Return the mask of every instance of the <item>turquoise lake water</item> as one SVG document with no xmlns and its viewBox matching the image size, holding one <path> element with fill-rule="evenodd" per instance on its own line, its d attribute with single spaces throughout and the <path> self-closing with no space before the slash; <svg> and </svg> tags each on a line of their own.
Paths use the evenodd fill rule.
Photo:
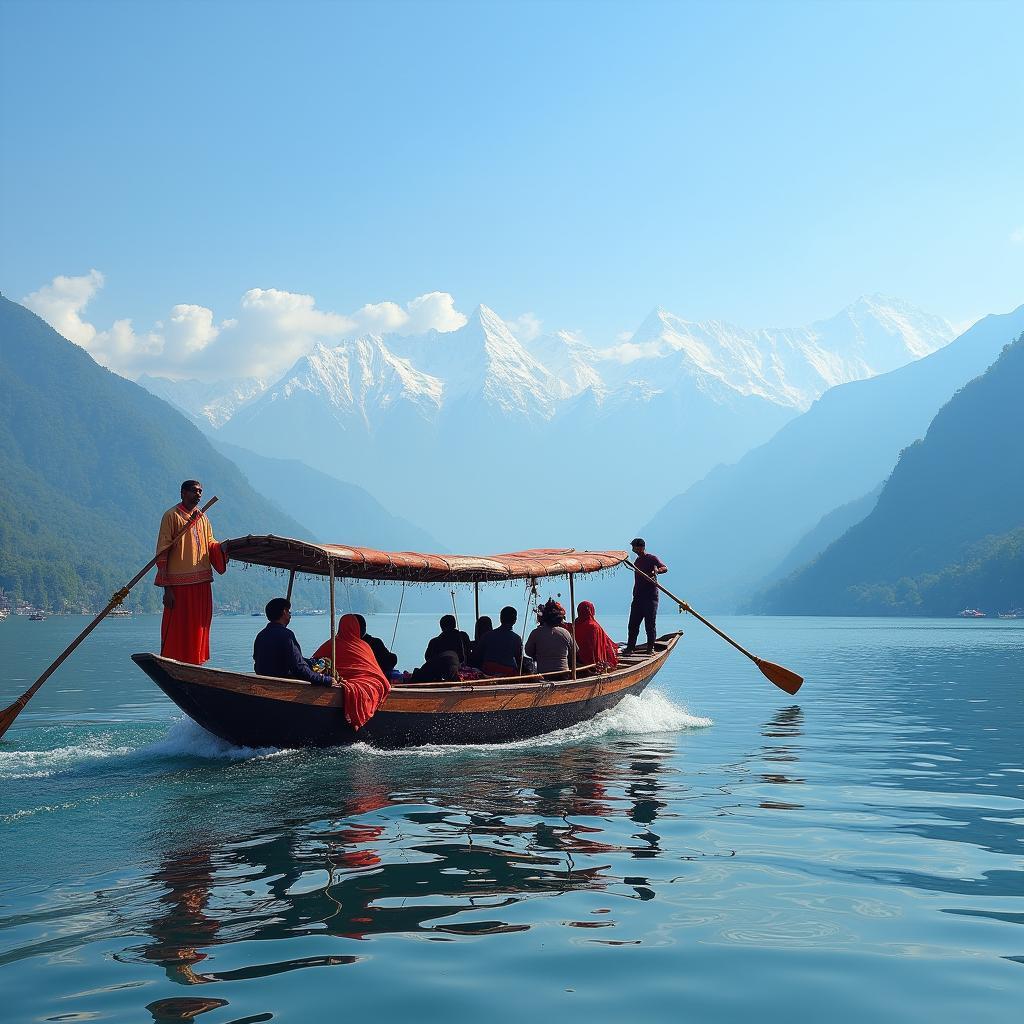
<svg viewBox="0 0 1024 1024">
<path fill-rule="evenodd" d="M 156 617 L 108 620 L 44 687 L 0 745 L 0 1020 L 13 1021 L 227 1022 L 345 1020 L 451 1022 L 456 1020 L 774 1022 L 1018 1021 L 1024 996 L 1024 621 L 723 618 L 720 624 L 753 650 L 808 677 L 798 698 L 788 697 L 696 621 L 662 613 L 660 627 L 687 629 L 683 642 L 646 694 L 575 730 L 505 747 L 379 753 L 368 748 L 307 752 L 232 749 L 188 723 L 127 657 L 155 647 Z M 0 705 L 12 701 L 88 620 L 0 622 Z M 213 662 L 246 670 L 258 618 L 216 618 Z M 396 642 L 404 666 L 416 661 L 437 617 L 405 615 Z M 307 652 L 325 638 L 326 618 L 298 617 L 292 623 Z M 370 630 L 390 641 L 394 618 L 375 616 Z M 615 636 L 624 620 L 601 616 Z"/>
</svg>

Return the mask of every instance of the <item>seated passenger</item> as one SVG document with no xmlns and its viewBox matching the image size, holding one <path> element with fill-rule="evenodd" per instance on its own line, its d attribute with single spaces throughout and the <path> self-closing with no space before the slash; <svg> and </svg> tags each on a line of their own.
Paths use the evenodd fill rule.
<svg viewBox="0 0 1024 1024">
<path fill-rule="evenodd" d="M 477 621 L 475 627 L 475 638 L 471 645 L 469 660 L 469 664 L 474 668 L 482 669 L 482 663 L 479 656 L 483 639 L 493 631 L 493 624 L 490 616 L 480 616 Z"/>
<path fill-rule="evenodd" d="M 537 671 L 542 674 L 550 674 L 569 671 L 570 665 L 570 657 L 575 657 L 577 653 L 576 643 L 564 625 L 565 613 L 563 606 L 551 598 L 537 609 L 539 624 L 531 633 L 526 644 L 526 654 L 536 659 Z"/>
<path fill-rule="evenodd" d="M 377 661 L 371 648 L 361 637 L 360 617 L 353 614 L 346 614 L 341 617 L 335 642 L 335 662 L 332 667 L 343 683 L 345 691 L 345 718 L 356 729 L 362 728 L 373 715 L 390 690 L 390 683 Z M 331 658 L 331 642 L 329 638 L 314 654 L 314 658 Z"/>
<path fill-rule="evenodd" d="M 444 615 L 439 622 L 441 633 L 429 641 L 424 656 L 427 661 L 447 650 L 455 653 L 460 664 L 467 664 L 471 647 L 471 643 L 467 634 L 457 628 L 457 621 L 454 615 Z"/>
<path fill-rule="evenodd" d="M 268 623 L 255 638 L 253 650 L 254 670 L 259 675 L 300 679 L 315 685 L 332 686 L 333 676 L 314 672 L 308 660 L 303 657 L 297 640 L 293 632 L 287 628 L 291 618 L 290 603 L 286 598 L 274 598 L 266 604 L 265 611 Z"/>
<path fill-rule="evenodd" d="M 500 626 L 479 639 L 474 651 L 474 656 L 479 662 L 479 667 L 489 676 L 502 676 L 519 675 L 523 660 L 523 646 L 521 637 L 515 632 L 514 627 L 517 620 L 517 612 L 514 607 L 506 606 L 500 611 Z M 532 671 L 532 664 L 528 669 Z"/>
<path fill-rule="evenodd" d="M 615 668 L 618 663 L 618 647 L 595 618 L 596 611 L 594 604 L 589 601 L 583 601 L 578 605 L 577 618 L 570 628 L 578 647 L 579 665 L 599 665 Z"/>
<path fill-rule="evenodd" d="M 414 670 L 408 681 L 412 683 L 459 681 L 460 664 L 457 656 L 454 651 L 446 650 L 439 654 L 427 659 L 424 665 Z"/>
<path fill-rule="evenodd" d="M 389 651 L 383 640 L 367 634 L 367 624 L 365 618 L 360 614 L 356 614 L 355 617 L 359 623 L 361 632 L 361 638 L 370 648 L 378 664 L 386 677 L 396 668 L 398 659 L 396 655 Z"/>
</svg>

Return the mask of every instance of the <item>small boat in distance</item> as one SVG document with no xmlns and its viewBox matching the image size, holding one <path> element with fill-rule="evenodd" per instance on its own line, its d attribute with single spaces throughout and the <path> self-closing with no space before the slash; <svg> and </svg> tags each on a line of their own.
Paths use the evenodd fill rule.
<svg viewBox="0 0 1024 1024">
<path fill-rule="evenodd" d="M 482 678 L 470 681 L 412 684 L 399 679 L 374 715 L 357 733 L 344 718 L 344 689 L 310 685 L 302 681 L 193 665 L 149 653 L 133 654 L 132 659 L 184 712 L 209 731 L 236 745 L 290 747 L 347 745 L 360 741 L 383 747 L 449 744 L 501 743 L 534 736 L 580 723 L 616 705 L 627 695 L 640 693 L 661 669 L 683 635 L 680 630 L 660 637 L 651 653 L 622 656 L 615 670 L 604 665 L 574 666 L 567 672 Z M 332 609 L 336 577 L 413 584 L 473 584 L 478 616 L 480 584 L 525 581 L 528 594 L 538 578 L 568 577 L 571 608 L 575 611 L 575 580 L 578 575 L 612 569 L 629 562 L 625 551 L 578 552 L 573 549 L 543 549 L 488 556 L 437 555 L 326 545 L 270 536 L 250 536 L 221 543 L 231 560 L 290 571 L 289 595 L 297 572 L 330 577 Z"/>
<path fill-rule="evenodd" d="M 46 617 L 43 612 L 38 610 L 33 612 L 29 616 L 29 621 L 44 621 Z"/>
<path fill-rule="evenodd" d="M 133 614 L 130 609 L 122 607 L 118 607 L 110 612 L 110 617 L 129 617 Z"/>
<path fill-rule="evenodd" d="M 1020 608 L 1013 608 L 1005 612 L 998 613 L 998 618 L 1001 619 L 1007 620 L 1024 618 L 1024 609 Z"/>
<path fill-rule="evenodd" d="M 975 608 L 966 608 L 956 614 L 961 618 L 985 618 L 986 614 L 985 612 Z"/>
</svg>

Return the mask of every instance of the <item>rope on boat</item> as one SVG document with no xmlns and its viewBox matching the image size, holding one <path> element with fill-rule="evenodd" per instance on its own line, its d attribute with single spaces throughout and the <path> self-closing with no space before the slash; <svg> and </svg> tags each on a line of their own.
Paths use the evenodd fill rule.
<svg viewBox="0 0 1024 1024">
<path fill-rule="evenodd" d="M 401 590 L 399 607 L 396 615 L 396 619 L 394 627 L 392 641 L 390 646 L 390 650 L 393 651 L 394 649 L 398 626 L 402 610 L 406 585 L 405 581 L 403 581 Z"/>
</svg>

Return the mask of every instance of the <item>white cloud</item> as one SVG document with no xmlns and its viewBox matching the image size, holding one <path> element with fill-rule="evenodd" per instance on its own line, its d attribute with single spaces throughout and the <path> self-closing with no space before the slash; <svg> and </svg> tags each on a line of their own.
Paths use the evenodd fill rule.
<svg viewBox="0 0 1024 1024">
<path fill-rule="evenodd" d="M 410 301 L 407 306 L 409 319 L 401 333 L 406 334 L 422 333 L 432 329 L 442 333 L 447 333 L 458 329 L 467 323 L 467 317 L 455 309 L 454 298 L 448 293 L 435 291 L 420 296 Z"/>
<path fill-rule="evenodd" d="M 275 289 L 253 288 L 242 296 L 238 317 L 223 323 L 219 338 L 192 361 L 191 373 L 206 379 L 252 376 L 269 378 L 281 373 L 312 348 L 315 343 L 337 341 L 357 327 L 353 318 L 316 308 L 314 296 Z"/>
<path fill-rule="evenodd" d="M 513 320 L 507 322 L 508 328 L 519 342 L 530 342 L 540 335 L 542 328 L 542 322 L 533 312 L 525 312 Z"/>
<path fill-rule="evenodd" d="M 381 303 L 364 305 L 353 316 L 360 330 L 376 333 L 389 333 L 396 332 L 408 322 L 409 316 L 397 303 L 386 301 Z"/>
<path fill-rule="evenodd" d="M 96 333 L 95 327 L 81 319 L 80 313 L 104 284 L 104 276 L 93 268 L 88 274 L 80 276 L 57 276 L 50 283 L 23 298 L 22 303 L 45 320 L 67 339 L 88 348 Z"/>
<path fill-rule="evenodd" d="M 1012 230 L 1010 234 L 1010 241 L 1014 244 L 1024 244 L 1024 224 Z"/>
<path fill-rule="evenodd" d="M 80 277 L 58 277 L 22 301 L 45 319 L 65 337 L 87 349 L 101 363 L 129 377 L 144 372 L 156 375 L 210 379 L 253 376 L 272 378 L 286 370 L 318 342 L 335 343 L 358 332 L 413 334 L 433 329 L 443 332 L 455 330 L 467 322 L 449 293 L 431 292 L 413 299 L 404 307 L 389 301 L 366 305 L 350 316 L 317 308 L 314 296 L 271 288 L 252 288 L 241 297 L 237 316 L 217 322 L 213 310 L 187 302 L 173 306 L 168 315 L 146 332 L 136 332 L 131 319 L 121 318 L 104 331 L 82 318 L 82 312 L 104 283 L 103 274 L 94 270 Z"/>
<path fill-rule="evenodd" d="M 172 351 L 190 354 L 202 351 L 216 339 L 222 328 L 214 325 L 214 318 L 212 310 L 198 305 L 180 304 L 173 307 L 166 323 L 156 325 L 163 328 L 167 346 Z"/>
<path fill-rule="evenodd" d="M 378 333 L 396 333 L 402 335 L 418 334 L 433 330 L 443 333 L 450 332 L 462 327 L 468 319 L 456 309 L 453 296 L 444 292 L 430 292 L 411 300 L 404 308 L 395 302 L 388 301 L 365 305 L 352 316 L 360 330 Z"/>
</svg>

